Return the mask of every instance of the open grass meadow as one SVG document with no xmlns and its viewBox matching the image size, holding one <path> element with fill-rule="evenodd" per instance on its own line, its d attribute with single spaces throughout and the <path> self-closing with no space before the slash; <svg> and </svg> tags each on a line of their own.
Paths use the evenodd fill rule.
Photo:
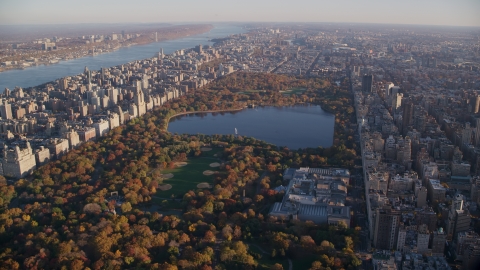
<svg viewBox="0 0 480 270">
<path fill-rule="evenodd" d="M 172 194 L 176 197 L 179 196 L 183 197 L 184 194 L 191 190 L 196 190 L 199 183 L 205 182 L 213 185 L 213 180 L 215 175 L 204 175 L 203 172 L 207 170 L 217 172 L 219 167 L 210 167 L 210 163 L 219 162 L 218 158 L 214 158 L 214 154 L 220 151 L 219 149 L 214 149 L 211 151 L 203 152 L 201 157 L 190 158 L 186 161 L 187 165 L 170 169 L 166 169 L 161 172 L 164 174 L 173 174 L 172 178 L 163 180 L 163 184 L 170 184 L 172 188 L 165 191 L 158 189 L 156 196 L 163 198 L 171 198 Z"/>
<path fill-rule="evenodd" d="M 290 95 L 294 94 L 297 95 L 301 94 L 306 91 L 306 88 L 302 88 L 296 87 L 298 88 L 294 88 L 283 91 L 280 92 L 285 95 Z"/>
</svg>

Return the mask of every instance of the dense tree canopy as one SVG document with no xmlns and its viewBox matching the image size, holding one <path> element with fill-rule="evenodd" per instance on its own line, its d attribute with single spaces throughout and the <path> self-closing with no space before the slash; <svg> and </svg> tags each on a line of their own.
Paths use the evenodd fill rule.
<svg viewBox="0 0 480 270">
<path fill-rule="evenodd" d="M 296 221 L 288 222 L 265 218 L 270 206 L 284 196 L 270 188 L 282 184 L 282 173 L 286 167 L 352 166 L 356 153 L 350 122 L 353 118 L 351 94 L 342 86 L 338 87 L 318 79 L 309 79 L 268 74 L 235 73 L 199 90 L 171 101 L 164 106 L 111 131 L 108 135 L 94 142 L 89 142 L 38 169 L 29 178 L 20 180 L 11 186 L 0 180 L 0 269 L 140 269 L 255 269 L 261 256 L 249 249 L 249 243 L 256 240 L 266 246 L 274 258 L 301 258 L 306 254 L 317 256 L 318 260 L 312 266 L 312 270 L 327 267 L 338 269 L 358 266 L 358 260 L 351 252 L 358 240 L 357 231 Z M 234 109 L 253 103 L 268 105 L 320 104 L 336 115 L 335 144 L 328 148 L 309 148 L 296 151 L 277 147 L 253 138 L 228 135 L 177 135 L 165 131 L 170 117 L 181 112 Z M 206 145 L 220 150 L 216 158 L 222 163 L 214 177 L 212 189 L 198 189 L 194 187 L 185 194 L 178 194 L 172 203 L 170 198 L 156 199 L 164 170 L 172 167 L 174 163 L 202 157 L 201 147 Z M 278 91 L 294 86 L 307 88 L 302 95 L 285 95 Z M 182 213 L 176 215 L 163 210 L 170 207 L 180 209 Z M 238 93 L 240 89 L 265 89 L 246 94 Z M 271 269 L 280 269 L 278 265 L 272 264 Z"/>
</svg>

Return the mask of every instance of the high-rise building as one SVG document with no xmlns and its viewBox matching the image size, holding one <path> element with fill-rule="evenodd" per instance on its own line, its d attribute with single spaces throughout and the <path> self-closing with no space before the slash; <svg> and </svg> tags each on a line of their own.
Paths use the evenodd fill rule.
<svg viewBox="0 0 480 270">
<path fill-rule="evenodd" d="M 102 85 L 105 85 L 106 75 L 106 68 L 101 68 L 101 77 Z"/>
<path fill-rule="evenodd" d="M 138 92 L 142 90 L 142 82 L 140 80 L 136 80 L 134 85 L 135 87 L 135 91 Z"/>
<path fill-rule="evenodd" d="M 415 193 L 417 201 L 416 202 L 416 206 L 420 208 L 421 207 L 426 206 L 427 193 L 427 188 L 422 186 L 419 187 L 415 189 Z"/>
<path fill-rule="evenodd" d="M 474 97 L 470 99 L 471 107 L 472 112 L 474 113 L 478 113 L 480 110 L 480 95 L 475 95 Z"/>
<path fill-rule="evenodd" d="M 12 114 L 12 110 L 11 103 L 10 105 L 6 99 L 1 106 L 0 104 L 0 114 L 3 120 L 9 120 L 13 118 Z"/>
<path fill-rule="evenodd" d="M 448 216 L 447 225 L 447 229 L 446 233 L 452 236 L 455 240 L 459 232 L 468 231 L 470 227 L 470 223 L 471 219 L 470 215 L 468 211 L 463 209 L 463 204 L 464 202 L 463 195 L 457 194 L 452 201 L 452 205 L 450 206 L 450 210 Z"/>
<path fill-rule="evenodd" d="M 405 137 L 409 130 L 409 126 L 413 126 L 413 106 L 414 108 L 413 101 L 410 99 L 408 99 L 404 105 L 403 115 L 402 122 L 402 133 Z"/>
<path fill-rule="evenodd" d="M 364 92 L 371 93 L 373 90 L 373 75 L 364 75 L 362 78 L 362 91 Z"/>
<path fill-rule="evenodd" d="M 85 67 L 84 71 L 84 75 L 85 75 L 87 79 L 87 83 L 89 84 L 89 87 L 92 87 L 90 86 L 91 82 L 91 71 L 87 68 L 89 67 Z"/>
<path fill-rule="evenodd" d="M 203 53 L 203 49 L 201 44 L 195 47 L 195 50 L 198 54 L 202 54 Z"/>
<path fill-rule="evenodd" d="M 424 231 L 419 231 L 417 235 L 417 252 L 418 254 L 422 254 L 428 251 L 428 247 L 430 238 L 430 234 L 427 229 Z"/>
<path fill-rule="evenodd" d="M 417 116 L 419 117 L 415 117 L 414 121 L 414 125 L 415 129 L 422 133 L 425 132 L 426 123 L 427 121 L 426 116 L 425 114 L 421 114 Z"/>
<path fill-rule="evenodd" d="M 20 178 L 24 177 L 36 169 L 36 160 L 35 155 L 28 141 L 26 143 L 26 147 L 22 150 L 17 144 L 14 149 L 12 149 L 6 146 L 4 148 L 3 160 L 1 164 L 2 166 L 2 174 L 9 177 Z"/>
<path fill-rule="evenodd" d="M 358 66 L 353 66 L 353 74 L 351 75 L 358 76 L 360 75 L 360 67 Z"/>
<path fill-rule="evenodd" d="M 118 101 L 118 90 L 114 88 L 109 88 L 107 91 L 108 96 L 109 100 L 109 106 L 112 107 L 116 105 Z"/>
<path fill-rule="evenodd" d="M 374 247 L 378 249 L 389 250 L 393 250 L 396 246 L 396 242 L 398 238 L 398 232 L 400 220 L 400 213 L 397 211 L 389 209 L 377 209 L 375 219 L 374 240 Z"/>
<path fill-rule="evenodd" d="M 468 210 L 456 210 L 455 217 L 455 224 L 453 238 L 455 239 L 457 236 L 459 232 L 461 232 L 468 231 L 470 228 L 471 218 L 470 214 Z"/>
<path fill-rule="evenodd" d="M 402 103 L 403 95 L 402 93 L 397 93 L 393 96 L 392 97 L 392 112 L 394 115 L 397 111 L 400 106 L 401 108 Z"/>
<path fill-rule="evenodd" d="M 476 232 L 472 231 L 464 231 L 466 232 L 462 232 L 458 233 L 456 241 L 455 250 L 455 256 L 457 260 L 463 260 L 463 256 L 470 245 L 477 243 L 475 242 L 480 242 L 480 237 Z"/>
<path fill-rule="evenodd" d="M 480 241 L 476 241 L 476 242 L 470 245 L 465 251 L 465 252 L 463 256 L 463 261 L 462 268 L 465 269 L 479 269 L 480 267 Z"/>
<path fill-rule="evenodd" d="M 436 231 L 437 229 L 437 222 L 438 218 L 433 208 L 429 207 L 424 207 L 421 211 L 417 211 L 416 215 L 415 216 L 415 221 L 417 225 L 425 225 L 429 231 Z"/>
<path fill-rule="evenodd" d="M 434 232 L 433 234 L 432 245 L 432 255 L 435 256 L 443 256 L 444 252 L 446 239 L 446 235 L 442 228 L 439 228 L 439 230 Z"/>
<path fill-rule="evenodd" d="M 395 85 L 391 82 L 387 82 L 389 83 L 386 83 L 385 88 L 385 98 L 388 100 L 392 95 L 392 91 L 391 91 L 394 86 Z"/>
<path fill-rule="evenodd" d="M 80 138 L 78 133 L 73 129 L 71 129 L 71 130 L 66 133 L 65 133 L 64 137 L 68 140 L 70 149 L 73 149 L 77 147 L 80 143 Z"/>
<path fill-rule="evenodd" d="M 66 90 L 68 89 L 68 80 L 66 78 L 62 78 L 61 80 L 60 78 L 60 86 L 61 90 L 65 91 Z"/>
<path fill-rule="evenodd" d="M 125 115 L 121 107 L 117 105 L 114 109 L 114 110 L 119 116 L 119 121 L 120 125 L 123 125 L 125 122 Z"/>
<path fill-rule="evenodd" d="M 466 122 L 465 125 L 464 129 L 462 131 L 462 148 L 463 146 L 463 145 L 468 144 L 466 145 L 470 144 L 472 135 L 472 131 L 473 131 L 471 127 L 469 122 Z"/>
<path fill-rule="evenodd" d="M 403 252 L 405 244 L 406 236 L 406 230 L 404 225 L 401 225 L 398 232 L 397 242 L 397 246 L 396 250 Z"/>
<path fill-rule="evenodd" d="M 146 112 L 146 106 L 144 98 L 144 94 L 142 90 L 140 90 L 136 92 L 134 98 L 134 102 L 136 106 L 137 112 L 136 116 L 141 116 L 145 114 Z"/>
<path fill-rule="evenodd" d="M 480 118 L 476 118 L 475 121 L 475 127 L 476 127 L 474 131 L 474 141 L 476 147 L 480 146 Z"/>
</svg>

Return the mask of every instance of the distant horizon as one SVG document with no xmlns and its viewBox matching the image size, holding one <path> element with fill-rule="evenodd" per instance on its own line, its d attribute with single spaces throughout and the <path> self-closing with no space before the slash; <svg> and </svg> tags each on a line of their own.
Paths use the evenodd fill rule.
<svg viewBox="0 0 480 270">
<path fill-rule="evenodd" d="M 294 0 L 244 0 L 240 1 L 228 0 L 204 0 L 200 2 L 192 0 L 163 1 L 149 0 L 138 0 L 134 2 L 125 0 L 82 0 L 80 5 L 65 0 L 1 0 L 0 5 L 0 25 L 62 24 L 99 23 L 176 23 L 188 21 L 199 23 L 227 22 L 236 23 L 273 23 L 278 22 L 301 23 L 355 23 L 409 25 L 469 26 L 480 27 L 480 0 L 405 0 L 401 1 L 393 0 Z"/>
<path fill-rule="evenodd" d="M 326 22 L 317 21 L 319 22 L 309 21 L 193 21 L 189 22 L 90 22 L 68 23 L 41 23 L 19 24 L 0 24 L 0 27 L 11 26 L 43 26 L 54 25 L 58 26 L 65 25 L 148 25 L 163 24 L 165 27 L 172 26 L 194 24 L 213 24 L 211 25 L 220 24 L 340 24 L 363 25 L 382 25 L 389 26 L 387 25 L 398 26 L 417 26 L 450 27 L 479 28 L 480 28 L 480 25 L 453 25 L 431 24 L 402 23 L 392 23 L 370 22 L 333 22 L 324 21 Z"/>
</svg>

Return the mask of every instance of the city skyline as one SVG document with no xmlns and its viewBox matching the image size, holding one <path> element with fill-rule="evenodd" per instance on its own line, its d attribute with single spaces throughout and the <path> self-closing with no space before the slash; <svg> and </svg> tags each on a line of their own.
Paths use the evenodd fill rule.
<svg viewBox="0 0 480 270">
<path fill-rule="evenodd" d="M 101 2 L 90 0 L 82 1 L 82 5 L 73 5 L 69 1 L 47 0 L 43 1 L 23 0 L 7 0 L 0 2 L 0 25 L 35 24 L 94 23 L 117 23 L 192 22 L 311 22 L 405 24 L 467 26 L 480 26 L 480 18 L 477 13 L 480 8 L 480 1 L 468 0 L 453 1 L 445 0 L 434 1 L 430 0 L 420 1 L 407 0 L 400 2 L 391 0 L 383 1 L 376 0 L 360 1 L 349 0 L 337 1 L 310 1 L 304 0 L 294 1 L 258 1 L 246 0 L 241 2 L 208 0 L 200 2 L 189 0 L 184 0 L 172 2 L 160 2 L 149 0 L 136 1 L 132 7 L 132 2 L 107 0 Z"/>
</svg>

